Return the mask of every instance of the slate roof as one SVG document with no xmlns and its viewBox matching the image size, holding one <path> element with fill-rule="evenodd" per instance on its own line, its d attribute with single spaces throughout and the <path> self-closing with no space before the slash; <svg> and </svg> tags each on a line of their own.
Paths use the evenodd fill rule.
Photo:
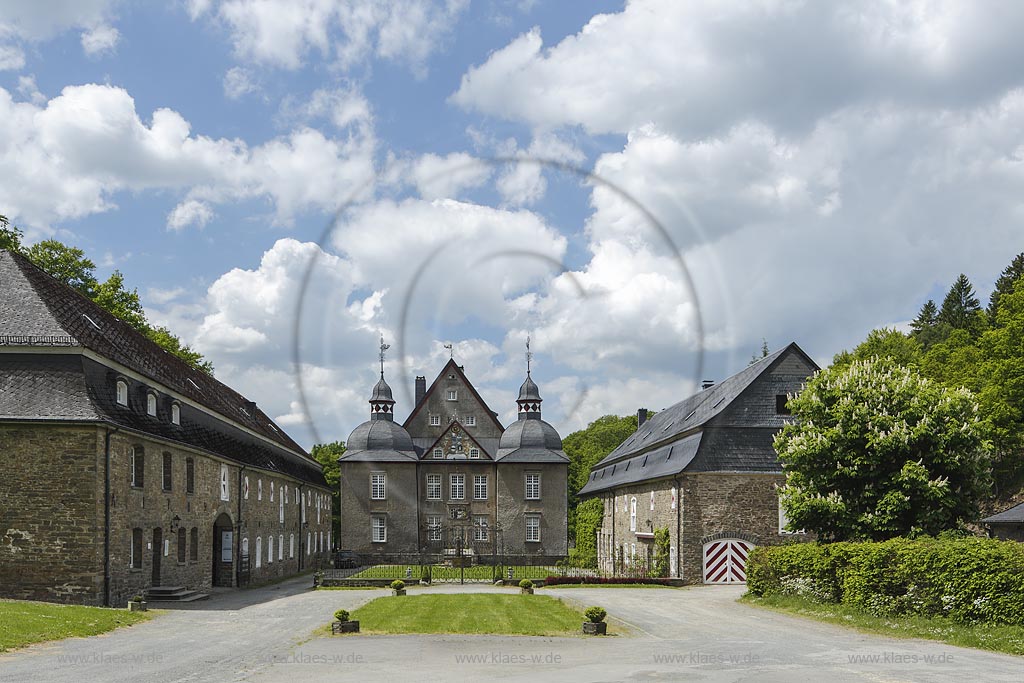
<svg viewBox="0 0 1024 683">
<path fill-rule="evenodd" d="M 1015 523 L 1024 523 L 1024 502 L 1013 507 L 981 520 L 983 523 L 992 524 Z"/>
<path fill-rule="evenodd" d="M 719 383 L 701 391 L 656 414 L 596 465 L 579 495 L 585 496 L 626 484 L 673 476 L 685 470 L 689 472 L 782 472 L 773 447 L 773 438 L 778 429 L 769 427 L 731 426 L 716 426 L 714 421 L 759 378 L 790 353 L 799 354 L 814 370 L 818 367 L 795 343 L 791 343 Z"/>
<path fill-rule="evenodd" d="M 416 461 L 417 459 L 412 440 L 407 431 L 401 426 L 388 419 L 377 419 L 364 422 L 355 428 L 346 442 L 347 450 L 338 460 L 359 461 Z"/>
<path fill-rule="evenodd" d="M 485 414 L 500 430 L 504 429 L 495 412 L 491 410 L 486 402 L 466 376 L 462 367 L 457 364 L 454 360 L 450 359 L 425 392 L 402 425 L 407 428 L 411 425 L 412 421 L 424 405 L 428 403 L 428 399 L 438 387 L 443 377 L 450 372 L 455 372 L 460 376 L 474 397 L 484 409 Z"/>
<path fill-rule="evenodd" d="M 19 353 L 0 353 L 0 416 L 6 419 L 69 420 L 105 421 L 214 453 L 238 462 L 294 476 L 319 486 L 326 486 L 321 466 L 254 404 L 216 379 L 186 364 L 69 287 L 46 274 L 20 255 L 0 250 L 0 346 L 19 346 Z M 158 417 L 148 416 L 145 411 L 117 405 L 114 392 L 115 371 L 78 353 L 81 346 L 114 361 L 151 380 L 161 399 Z M 170 424 L 167 389 L 192 400 L 206 410 L 198 410 L 187 403 L 181 402 L 181 425 Z M 69 347 L 69 354 L 22 352 L 23 347 Z M 142 388 L 137 382 L 129 382 L 136 389 Z"/>
<path fill-rule="evenodd" d="M 500 439 L 496 460 L 502 462 L 568 462 L 568 458 L 562 450 L 562 442 L 556 430 L 549 423 L 536 418 L 515 421 L 505 430 Z"/>
</svg>

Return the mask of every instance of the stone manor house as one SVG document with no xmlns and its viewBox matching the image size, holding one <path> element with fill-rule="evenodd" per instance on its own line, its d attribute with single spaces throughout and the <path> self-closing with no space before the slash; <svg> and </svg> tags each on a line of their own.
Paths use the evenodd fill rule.
<svg viewBox="0 0 1024 683">
<path fill-rule="evenodd" d="M 341 487 L 340 547 L 378 561 L 400 561 L 411 556 L 430 557 L 461 555 L 484 561 L 500 556 L 518 556 L 520 562 L 550 563 L 567 555 L 567 489 L 568 459 L 557 431 L 541 418 L 542 397 L 528 370 L 517 399 L 518 419 L 505 428 L 454 360 L 448 362 L 428 388 L 424 376 L 415 379 L 415 404 L 402 426 L 394 421 L 396 401 L 384 377 L 382 342 L 381 375 L 369 398 L 370 419 L 354 429 L 346 442 L 348 450 L 339 458 Z"/>
<path fill-rule="evenodd" d="M 0 456 L 4 461 L 0 485 L 0 597 L 121 606 L 134 594 L 162 591 L 163 597 L 192 598 L 211 587 L 263 582 L 299 572 L 324 562 L 332 543 L 330 494 L 320 465 L 253 403 L 209 375 L 194 369 L 69 287 L 46 274 L 20 255 L 0 250 Z"/>
<path fill-rule="evenodd" d="M 807 538 L 806 534 L 790 531 L 778 500 L 777 486 L 785 482 L 772 439 L 788 418 L 787 397 L 800 391 L 807 378 L 820 368 L 793 342 L 716 385 L 708 384 L 698 393 L 654 415 L 649 421 L 641 409 L 638 430 L 593 468 L 588 481 L 578 494 L 583 498 L 599 497 L 604 503 L 604 518 L 597 537 L 598 566 L 607 571 L 621 571 L 652 561 L 655 529 L 668 528 L 670 537 L 669 574 L 688 583 L 745 583 L 746 556 L 754 545 L 778 543 L 788 538 Z"/>
</svg>

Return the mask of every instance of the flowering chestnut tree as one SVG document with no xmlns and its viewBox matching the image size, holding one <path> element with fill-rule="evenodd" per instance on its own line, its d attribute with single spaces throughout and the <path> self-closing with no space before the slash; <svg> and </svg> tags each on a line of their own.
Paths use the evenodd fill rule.
<svg viewBox="0 0 1024 683">
<path fill-rule="evenodd" d="M 932 535 L 976 518 L 978 502 L 989 491 L 989 447 L 976 400 L 967 389 L 948 389 L 887 358 L 874 358 L 824 370 L 811 379 L 804 390 L 788 402 L 795 420 L 775 437 L 775 447 L 787 477 L 779 496 L 792 530 L 803 529 L 816 532 L 822 540 L 884 539 L 896 536 Z"/>
</svg>

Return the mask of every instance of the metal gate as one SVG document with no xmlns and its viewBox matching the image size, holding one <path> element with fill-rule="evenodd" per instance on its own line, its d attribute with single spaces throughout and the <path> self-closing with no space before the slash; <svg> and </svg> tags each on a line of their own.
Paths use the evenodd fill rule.
<svg viewBox="0 0 1024 683">
<path fill-rule="evenodd" d="M 704 584 L 740 584 L 746 582 L 745 568 L 748 555 L 754 544 L 747 541 L 736 539 L 721 539 L 705 544 L 703 554 Z"/>
</svg>

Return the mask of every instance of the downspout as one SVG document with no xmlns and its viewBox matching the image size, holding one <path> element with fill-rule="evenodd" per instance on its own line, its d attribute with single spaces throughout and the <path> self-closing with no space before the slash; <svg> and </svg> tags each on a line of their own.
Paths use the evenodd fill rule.
<svg viewBox="0 0 1024 683">
<path fill-rule="evenodd" d="M 682 562 L 683 545 L 682 540 L 682 527 L 681 523 L 683 499 L 681 482 L 677 476 L 674 480 L 676 488 L 677 531 L 676 536 L 677 542 L 676 565 L 675 569 L 679 578 L 683 579 Z"/>
<path fill-rule="evenodd" d="M 105 461 L 104 474 L 104 593 L 103 604 L 107 607 L 111 607 L 110 590 L 111 586 L 110 555 L 110 536 L 111 526 L 110 493 L 111 486 L 110 475 L 110 438 L 112 434 L 118 432 L 120 428 L 116 426 L 112 432 L 109 427 L 105 427 L 105 434 L 104 457 Z"/>
</svg>

